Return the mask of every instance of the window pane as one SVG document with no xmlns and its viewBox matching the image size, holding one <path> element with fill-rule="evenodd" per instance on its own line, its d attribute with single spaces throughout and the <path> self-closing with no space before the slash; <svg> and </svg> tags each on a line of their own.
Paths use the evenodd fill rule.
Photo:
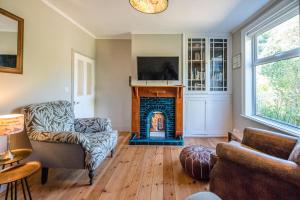
<svg viewBox="0 0 300 200">
<path fill-rule="evenodd" d="M 84 63 L 80 60 L 78 60 L 78 67 L 77 71 L 78 69 L 77 76 L 77 96 L 82 96 L 84 92 Z"/>
<path fill-rule="evenodd" d="M 206 63 L 205 56 L 206 52 L 205 51 L 205 39 L 197 38 L 193 38 L 195 39 L 188 39 L 188 89 L 191 90 L 200 91 L 204 91 L 205 89 L 205 78 L 206 80 L 205 73 L 205 61 Z"/>
<path fill-rule="evenodd" d="M 87 81 L 86 85 L 87 89 L 86 87 L 87 95 L 92 95 L 93 93 L 93 68 L 91 63 L 87 63 L 87 72 L 86 83 Z"/>
<path fill-rule="evenodd" d="M 256 69 L 256 115 L 268 118 L 287 124 L 300 128 L 300 58 L 299 57 L 280 61 L 257 66 Z"/>
<path fill-rule="evenodd" d="M 227 39 L 211 39 L 210 56 L 210 90 L 213 91 L 227 91 L 227 47 L 224 45 L 227 45 Z"/>
<path fill-rule="evenodd" d="M 277 53 L 283 52 L 289 50 L 295 49 L 295 48 L 299 47 L 300 42 L 299 39 L 299 15 L 296 16 L 269 30 L 257 36 L 257 57 L 258 59 L 273 55 Z"/>
</svg>

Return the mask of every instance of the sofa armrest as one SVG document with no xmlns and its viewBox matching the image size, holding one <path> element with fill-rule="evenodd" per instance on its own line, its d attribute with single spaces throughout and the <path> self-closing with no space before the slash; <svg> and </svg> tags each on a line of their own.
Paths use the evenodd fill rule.
<svg viewBox="0 0 300 200">
<path fill-rule="evenodd" d="M 297 141 L 296 137 L 286 135 L 270 131 L 260 129 L 252 128 L 245 128 L 242 143 L 243 144 L 250 147 L 258 150 L 267 154 L 275 156 L 280 158 L 287 159 L 288 159 L 289 156 L 295 145 Z"/>
<path fill-rule="evenodd" d="M 90 133 L 101 132 L 112 131 L 112 129 L 111 120 L 107 118 L 77 118 L 79 119 L 75 119 L 75 131 L 83 133 Z"/>
<path fill-rule="evenodd" d="M 72 144 L 79 144 L 81 145 L 83 149 L 87 150 L 90 149 L 90 145 L 89 141 L 85 135 L 77 132 L 57 132 L 37 131 L 33 131 L 29 134 L 29 139 L 31 140 L 43 142 L 63 143 Z"/>
<path fill-rule="evenodd" d="M 300 185 L 300 166 L 293 162 L 286 160 L 274 157 L 247 147 L 241 144 L 234 142 L 228 143 L 222 143 L 218 144 L 216 150 L 217 154 L 221 160 L 224 159 L 240 165 L 243 167 L 248 168 L 261 173 L 266 173 L 296 185 L 299 187 Z"/>
</svg>

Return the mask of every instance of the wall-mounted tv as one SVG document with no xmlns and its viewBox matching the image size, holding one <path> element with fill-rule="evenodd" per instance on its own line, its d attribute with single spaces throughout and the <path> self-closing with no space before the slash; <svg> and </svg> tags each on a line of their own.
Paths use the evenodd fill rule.
<svg viewBox="0 0 300 200">
<path fill-rule="evenodd" d="M 179 57 L 137 57 L 137 62 L 138 80 L 178 80 L 179 68 Z"/>
</svg>

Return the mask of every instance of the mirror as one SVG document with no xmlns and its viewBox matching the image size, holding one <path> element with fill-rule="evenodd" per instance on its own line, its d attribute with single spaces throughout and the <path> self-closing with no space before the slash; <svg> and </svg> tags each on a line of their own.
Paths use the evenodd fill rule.
<svg viewBox="0 0 300 200">
<path fill-rule="evenodd" d="M 13 73 L 22 74 L 23 72 L 22 62 L 23 56 L 23 39 L 24 21 L 23 19 L 1 8 L 0 9 L 0 72 Z"/>
</svg>

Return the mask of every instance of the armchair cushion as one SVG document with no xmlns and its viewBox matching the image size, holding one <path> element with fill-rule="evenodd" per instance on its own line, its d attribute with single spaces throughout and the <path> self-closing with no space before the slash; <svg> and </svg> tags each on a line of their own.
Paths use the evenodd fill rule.
<svg viewBox="0 0 300 200">
<path fill-rule="evenodd" d="M 83 133 L 92 133 L 97 132 L 112 131 L 112 128 L 110 119 L 104 118 L 82 118 L 78 119 L 75 119 L 75 131 Z"/>
<path fill-rule="evenodd" d="M 299 166 L 300 164 L 300 138 L 298 138 L 297 144 L 295 146 L 290 155 L 288 160 L 292 161 L 298 164 Z"/>
<path fill-rule="evenodd" d="M 107 153 L 111 151 L 111 149 L 115 147 L 117 143 L 117 139 L 118 135 L 117 131 L 107 131 L 107 132 L 87 133 L 85 135 L 88 139 L 90 143 L 90 150 L 89 148 L 88 153 L 86 156 L 86 163 L 87 163 L 86 167 L 89 169 L 94 169 L 106 158 L 107 154 Z"/>
<path fill-rule="evenodd" d="M 60 131 L 62 132 L 58 132 L 36 131 L 32 131 L 29 137 L 30 140 L 41 141 L 51 142 L 58 143 L 78 144 L 79 144 L 86 149 L 89 149 L 90 147 L 89 141 L 87 137 L 84 134 L 76 132 L 66 132 Z"/>
</svg>

